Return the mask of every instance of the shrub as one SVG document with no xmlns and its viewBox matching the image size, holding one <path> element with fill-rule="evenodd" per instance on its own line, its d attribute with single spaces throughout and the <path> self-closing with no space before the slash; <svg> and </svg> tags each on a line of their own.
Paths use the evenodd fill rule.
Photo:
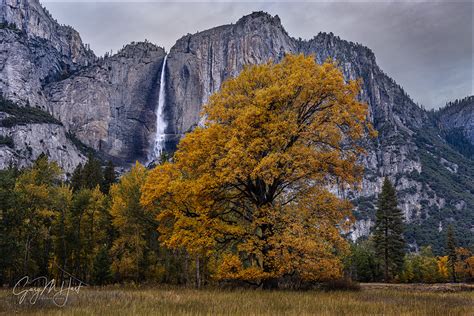
<svg viewBox="0 0 474 316">
<path fill-rule="evenodd" d="M 333 280 L 326 283 L 324 283 L 322 288 L 326 291 L 360 291 L 361 289 L 360 284 L 357 282 L 353 281 L 349 279 L 336 279 L 338 280 Z"/>
</svg>

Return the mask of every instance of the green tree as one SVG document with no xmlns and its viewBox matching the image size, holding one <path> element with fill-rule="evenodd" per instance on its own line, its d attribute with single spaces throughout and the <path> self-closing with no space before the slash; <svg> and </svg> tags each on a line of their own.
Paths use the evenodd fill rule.
<svg viewBox="0 0 474 316">
<path fill-rule="evenodd" d="M 437 258 L 434 256 L 430 246 L 420 248 L 420 253 L 415 253 L 407 254 L 404 259 L 404 264 L 403 269 L 399 275 L 399 281 L 406 282 L 429 283 L 433 283 L 437 282 L 442 281 L 442 276 L 439 267 Z"/>
<path fill-rule="evenodd" d="M 0 171 L 0 257 L 0 285 L 8 282 L 11 286 L 13 281 L 17 278 L 19 273 L 18 268 L 20 266 L 21 256 L 19 249 L 21 249 L 20 238 L 20 230 L 22 223 L 21 213 L 16 210 L 16 197 L 14 189 L 16 181 L 20 174 L 19 170 L 13 165 L 8 168 Z"/>
<path fill-rule="evenodd" d="M 94 189 L 97 186 L 103 187 L 105 182 L 100 160 L 99 160 L 91 153 L 89 153 L 87 162 L 84 165 L 80 164 L 74 170 L 70 180 L 72 188 L 76 191 L 82 188 Z"/>
<path fill-rule="evenodd" d="M 140 281 L 146 276 L 153 277 L 153 271 L 156 271 L 157 255 L 157 235 L 156 228 L 158 224 L 155 218 L 156 214 L 152 212 L 145 210 L 140 203 L 141 191 L 146 177 L 147 171 L 145 167 L 137 163 L 129 172 L 123 175 L 118 183 L 113 185 L 110 190 L 111 198 L 111 205 L 110 212 L 112 216 L 112 223 L 118 234 L 117 238 L 114 240 L 111 252 L 113 260 L 112 265 L 112 270 L 119 280 L 130 279 L 136 281 Z"/>
<path fill-rule="evenodd" d="M 49 262 L 53 247 L 52 229 L 57 213 L 52 206 L 55 198 L 57 198 L 57 186 L 61 183 L 62 172 L 56 162 L 49 162 L 47 157 L 41 154 L 30 168 L 25 169 L 16 181 L 14 190 L 16 197 L 16 204 L 15 209 L 20 219 L 18 240 L 20 244 L 18 252 L 22 254 L 21 266 L 23 270 L 23 275 L 28 275 L 32 277 L 36 275 L 48 275 L 48 270 Z"/>
<path fill-rule="evenodd" d="M 109 254 L 109 249 L 105 244 L 97 254 L 94 259 L 93 269 L 92 282 L 97 285 L 102 285 L 108 283 L 111 279 L 111 262 Z"/>
<path fill-rule="evenodd" d="M 117 179 L 115 171 L 115 167 L 112 161 L 110 159 L 104 169 L 103 176 L 103 183 L 101 187 L 103 193 L 105 194 L 109 194 L 110 186 L 117 182 Z"/>
<path fill-rule="evenodd" d="M 83 166 L 82 163 L 79 163 L 74 170 L 70 180 L 70 184 L 74 191 L 77 191 L 83 187 L 84 187 L 82 171 L 83 170 Z"/>
<path fill-rule="evenodd" d="M 109 246 L 109 238 L 108 233 L 110 230 L 110 217 L 108 213 L 106 196 L 100 190 L 98 185 L 93 189 L 83 188 L 75 192 L 68 221 L 68 239 L 70 251 L 70 258 L 71 266 L 68 267 L 73 274 L 85 281 L 91 281 L 93 272 L 94 261 L 96 256 L 104 246 Z"/>
<path fill-rule="evenodd" d="M 358 241 L 357 243 L 351 244 L 351 254 L 347 261 L 348 267 L 349 272 L 352 279 L 363 282 L 371 282 L 376 281 L 379 277 L 380 273 L 379 268 L 379 264 L 375 253 L 373 244 L 373 240 L 369 239 L 369 240 Z"/>
<path fill-rule="evenodd" d="M 454 229 L 452 225 L 453 224 L 450 224 L 447 229 L 446 246 L 446 252 L 448 256 L 448 263 L 450 272 L 452 279 L 453 282 L 457 282 L 456 275 L 456 269 L 455 269 L 457 261 L 456 244 L 456 242 L 454 234 Z"/>
<path fill-rule="evenodd" d="M 385 178 L 378 202 L 378 207 L 376 213 L 376 219 L 374 229 L 374 238 L 376 253 L 381 260 L 383 271 L 383 277 L 385 282 L 391 281 L 402 268 L 405 249 L 405 242 L 403 236 L 403 214 L 397 206 L 396 190 L 388 178 Z"/>
<path fill-rule="evenodd" d="M 64 273 L 69 257 L 69 252 L 70 246 L 68 242 L 67 235 L 68 223 L 67 223 L 71 209 L 73 194 L 72 189 L 67 185 L 62 185 L 56 189 L 56 193 L 52 202 L 52 207 L 55 212 L 55 214 L 52 225 L 52 236 L 54 253 L 50 261 L 51 272 L 54 278 L 55 278 L 62 282 L 65 276 Z"/>
<path fill-rule="evenodd" d="M 93 154 L 89 154 L 88 160 L 84 166 L 82 171 L 84 182 L 86 188 L 93 189 L 97 186 L 102 185 L 103 181 L 103 174 L 100 160 L 96 159 Z"/>
</svg>

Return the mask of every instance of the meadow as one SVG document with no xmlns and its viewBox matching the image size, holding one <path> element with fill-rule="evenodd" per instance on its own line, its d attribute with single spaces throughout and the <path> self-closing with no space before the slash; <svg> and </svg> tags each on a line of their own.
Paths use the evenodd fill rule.
<svg viewBox="0 0 474 316">
<path fill-rule="evenodd" d="M 18 305 L 18 297 L 13 296 L 11 289 L 0 289 L 0 315 L 178 315 L 377 315 L 474 315 L 474 292 L 472 286 L 456 286 L 398 285 L 394 286 L 367 284 L 359 291 L 268 291 L 245 289 L 234 290 L 206 289 L 201 290 L 171 287 L 133 287 L 129 286 L 85 287 L 80 289 L 79 293 L 71 293 L 65 307 L 57 307 L 49 300 L 38 300 L 33 306 L 26 302 Z"/>
</svg>

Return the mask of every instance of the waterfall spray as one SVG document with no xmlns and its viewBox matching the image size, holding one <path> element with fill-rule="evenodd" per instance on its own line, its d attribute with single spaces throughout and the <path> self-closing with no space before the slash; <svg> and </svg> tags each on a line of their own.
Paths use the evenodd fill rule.
<svg viewBox="0 0 474 316">
<path fill-rule="evenodd" d="M 158 105 L 156 111 L 156 133 L 154 145 L 151 158 L 150 160 L 157 160 L 160 156 L 164 149 L 165 142 L 165 138 L 166 122 L 164 118 L 165 94 L 165 70 L 166 68 L 167 54 L 164 58 L 161 72 L 160 83 L 159 95 L 158 100 Z"/>
</svg>

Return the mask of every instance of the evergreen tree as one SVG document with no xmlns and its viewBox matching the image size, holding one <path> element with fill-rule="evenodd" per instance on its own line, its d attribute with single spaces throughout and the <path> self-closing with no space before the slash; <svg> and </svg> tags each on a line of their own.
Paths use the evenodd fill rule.
<svg viewBox="0 0 474 316">
<path fill-rule="evenodd" d="M 104 170 L 103 175 L 103 184 L 101 188 L 104 194 L 108 194 L 110 189 L 110 186 L 115 183 L 116 183 L 117 180 L 115 172 L 115 167 L 112 161 L 109 160 Z"/>
<path fill-rule="evenodd" d="M 93 280 L 94 284 L 98 285 L 102 285 L 108 283 L 111 278 L 111 273 L 110 269 L 111 265 L 111 261 L 108 252 L 108 248 L 105 246 L 103 246 L 95 257 L 93 267 Z"/>
<path fill-rule="evenodd" d="M 0 170 L 0 255 L 0 285 L 8 282 L 11 285 L 13 285 L 13 280 L 18 277 L 18 267 L 22 257 L 18 250 L 21 246 L 19 238 L 20 229 L 23 219 L 20 212 L 16 210 L 16 196 L 14 191 L 15 183 L 20 174 L 19 170 L 11 165 L 8 169 Z"/>
<path fill-rule="evenodd" d="M 74 191 L 77 191 L 84 186 L 83 182 L 83 178 L 82 173 L 83 167 L 81 163 L 79 163 L 74 170 L 70 180 L 71 187 L 72 187 Z"/>
<path fill-rule="evenodd" d="M 89 189 L 93 189 L 97 186 L 101 186 L 103 182 L 103 175 L 100 160 L 96 159 L 93 154 L 89 154 L 88 160 L 84 166 L 82 172 L 82 179 L 84 187 Z"/>
<path fill-rule="evenodd" d="M 454 230 L 452 225 L 451 224 L 448 226 L 447 233 L 447 245 L 446 250 L 448 257 L 448 263 L 453 282 L 456 282 L 456 275 L 455 268 L 457 259 L 456 248 L 456 243 L 454 235 Z"/>
<path fill-rule="evenodd" d="M 387 177 L 385 178 L 381 193 L 379 194 L 378 208 L 376 212 L 376 220 L 374 230 L 374 237 L 375 247 L 377 255 L 381 260 L 385 282 L 389 281 L 402 269 L 404 256 L 405 244 L 403 236 L 403 213 L 397 207 L 397 201 L 395 189 Z"/>
<path fill-rule="evenodd" d="M 100 160 L 96 159 L 93 154 L 89 154 L 87 162 L 84 165 L 80 164 L 74 169 L 71 179 L 71 186 L 75 192 L 83 188 L 92 189 L 98 186 L 103 187 L 105 182 Z"/>
</svg>

